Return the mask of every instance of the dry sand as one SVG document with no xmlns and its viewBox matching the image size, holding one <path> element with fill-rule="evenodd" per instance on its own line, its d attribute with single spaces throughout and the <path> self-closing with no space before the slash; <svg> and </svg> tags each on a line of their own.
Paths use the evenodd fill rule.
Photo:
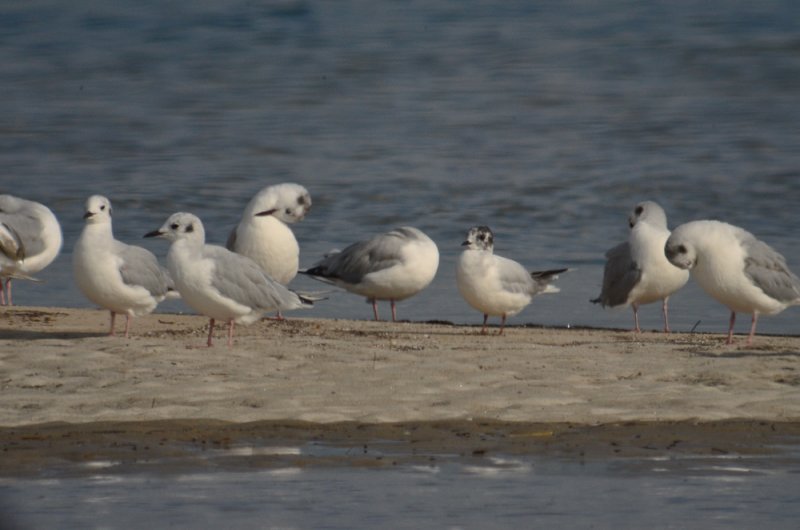
<svg viewBox="0 0 800 530">
<path fill-rule="evenodd" d="M 426 439 L 439 439 L 440 450 L 469 439 L 476 444 L 458 451 L 482 451 L 487 439 L 504 441 L 497 449 L 513 450 L 514 436 L 542 445 L 566 445 L 561 435 L 583 433 L 583 447 L 598 439 L 605 446 L 620 447 L 599 433 L 613 433 L 625 448 L 675 446 L 676 431 L 699 451 L 742 449 L 740 445 L 761 446 L 800 434 L 800 337 L 757 336 L 753 347 L 725 346 L 723 335 L 642 333 L 629 331 L 508 327 L 505 336 L 480 336 L 479 328 L 438 323 L 399 323 L 291 318 L 285 322 L 265 321 L 238 329 L 233 349 L 226 348 L 223 328 L 219 330 L 215 347 L 203 348 L 207 319 L 191 315 L 157 314 L 135 320 L 131 338 L 107 337 L 108 312 L 89 310 L 21 307 L 0 309 L 0 421 L 3 450 L 59 451 L 55 438 L 98 442 L 99 433 L 116 433 L 115 446 L 123 440 L 164 447 L 167 439 L 202 444 L 211 439 L 227 444 L 241 436 L 275 441 L 287 436 L 286 424 L 297 438 L 367 442 L 379 438 L 401 441 L 411 432 L 427 432 Z M 165 434 L 161 444 L 146 441 L 153 432 Z M 640 440 L 658 434 L 652 443 Z"/>
</svg>

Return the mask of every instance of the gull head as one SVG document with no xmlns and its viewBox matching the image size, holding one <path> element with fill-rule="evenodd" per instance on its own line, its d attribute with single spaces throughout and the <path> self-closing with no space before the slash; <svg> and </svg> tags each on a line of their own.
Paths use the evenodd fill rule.
<svg viewBox="0 0 800 530">
<path fill-rule="evenodd" d="M 263 188 L 251 201 L 246 211 L 251 215 L 259 217 L 272 216 L 285 223 L 289 224 L 301 221 L 311 209 L 312 201 L 308 190 L 299 184 L 291 183 L 284 183 Z"/>
<path fill-rule="evenodd" d="M 666 243 L 664 251 L 668 261 L 678 268 L 689 270 L 693 268 L 697 263 L 697 248 L 693 241 L 685 234 L 681 230 L 677 230 L 671 234 Z"/>
<path fill-rule="evenodd" d="M 85 212 L 83 217 L 87 224 L 94 224 L 107 223 L 111 221 L 112 211 L 112 207 L 109 199 L 101 195 L 92 195 L 87 200 L 85 204 Z"/>
<path fill-rule="evenodd" d="M 640 222 L 646 222 L 658 227 L 667 229 L 667 221 L 665 212 L 658 204 L 652 201 L 643 201 L 636 205 L 634 209 L 628 218 L 628 222 L 631 229 Z"/>
<path fill-rule="evenodd" d="M 161 227 L 160 229 L 145 234 L 145 238 L 158 237 L 173 242 L 181 240 L 192 240 L 204 243 L 205 239 L 204 229 L 202 223 L 198 217 L 192 214 L 184 212 L 179 212 L 171 215 Z"/>
<path fill-rule="evenodd" d="M 493 243 L 494 237 L 491 229 L 487 226 L 475 226 L 468 230 L 465 241 L 461 244 L 468 250 L 483 250 L 491 252 L 493 251 Z"/>
</svg>

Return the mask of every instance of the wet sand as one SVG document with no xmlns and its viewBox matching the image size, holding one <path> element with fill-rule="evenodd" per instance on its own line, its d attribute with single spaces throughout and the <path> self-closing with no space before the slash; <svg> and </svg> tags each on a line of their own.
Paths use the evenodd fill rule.
<svg viewBox="0 0 800 530">
<path fill-rule="evenodd" d="M 21 307 L 0 309 L 0 445 L 4 453 L 0 475 L 32 471 L 62 462 L 110 460 L 140 464 L 171 456 L 174 466 L 196 465 L 210 454 L 251 465 L 330 463 L 374 465 L 446 455 L 478 457 L 495 453 L 543 453 L 574 457 L 683 453 L 714 454 L 775 451 L 780 444 L 796 444 L 800 431 L 800 337 L 757 336 L 753 347 L 726 346 L 722 335 L 521 327 L 507 328 L 505 336 L 480 336 L 478 328 L 451 324 L 298 319 L 238 327 L 234 348 L 227 349 L 222 328 L 214 348 L 202 348 L 208 320 L 194 315 L 155 314 L 135 320 L 130 338 L 106 336 L 109 313 L 90 310 Z M 297 447 L 345 447 L 326 456 Z"/>
</svg>

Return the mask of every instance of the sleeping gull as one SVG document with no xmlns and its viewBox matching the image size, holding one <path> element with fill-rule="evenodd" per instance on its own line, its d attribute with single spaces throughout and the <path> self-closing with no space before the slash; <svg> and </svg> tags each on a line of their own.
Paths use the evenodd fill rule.
<svg viewBox="0 0 800 530">
<path fill-rule="evenodd" d="M 230 234 L 225 246 L 230 250 L 251 258 L 273 279 L 284 286 L 288 285 L 298 272 L 299 260 L 299 246 L 293 232 L 287 225 L 302 220 L 311 208 L 312 201 L 308 192 L 303 186 L 292 183 L 284 183 L 263 188 L 248 203 L 238 225 Z M 278 310 L 277 319 L 283 318 Z"/>
<path fill-rule="evenodd" d="M 502 317 L 499 334 L 503 334 L 507 316 L 514 316 L 531 303 L 533 297 L 538 294 L 559 292 L 558 288 L 549 284 L 561 273 L 569 270 L 565 268 L 554 270 L 530 272 L 517 262 L 493 253 L 493 233 L 488 226 L 476 226 L 469 229 L 465 240 L 461 245 L 467 248 L 461 253 L 457 264 L 456 275 L 458 288 L 464 299 L 474 308 L 482 312 L 484 316 L 481 334 L 486 334 L 486 326 L 489 315 Z"/>
<path fill-rule="evenodd" d="M 12 305 L 11 279 L 35 280 L 33 275 L 45 268 L 57 257 L 62 245 L 62 234 L 60 226 L 55 216 L 50 209 L 39 203 L 22 199 L 11 195 L 3 194 L 0 198 L 0 305 Z M 2 285 L 4 279 L 6 285 Z"/>
<path fill-rule="evenodd" d="M 144 248 L 123 243 L 114 238 L 112 228 L 112 209 L 110 201 L 105 196 L 93 195 L 87 199 L 84 217 L 86 224 L 73 249 L 73 272 L 78 287 L 89 300 L 110 311 L 111 322 L 109 335 L 113 336 L 116 313 L 126 314 L 125 337 L 129 336 L 132 317 L 150 314 L 167 295 L 171 281 L 168 272 L 160 266 L 156 257 Z"/>
<path fill-rule="evenodd" d="M 210 318 L 210 324 L 207 345 L 211 347 L 215 320 L 223 320 L 228 322 L 228 347 L 232 346 L 234 323 L 248 324 L 260 319 L 265 311 L 288 310 L 311 306 L 312 302 L 290 290 L 268 277 L 260 267 L 251 259 L 216 245 L 206 245 L 204 228 L 199 218 L 189 213 L 180 212 L 171 215 L 159 230 L 148 233 L 144 237 L 162 237 L 172 242 L 167 257 L 168 268 L 183 300 L 192 308 Z"/>
<path fill-rule="evenodd" d="M 299 271 L 319 280 L 336 285 L 350 292 L 364 296 L 372 304 L 375 320 L 379 320 L 377 305 L 377 300 L 387 300 L 391 302 L 392 321 L 396 321 L 396 302 L 413 296 L 429 285 L 437 272 L 439 261 L 439 253 L 436 245 L 426 234 L 414 227 L 401 227 L 369 239 L 352 244 L 341 251 L 333 252 L 309 269 Z"/>
<path fill-rule="evenodd" d="M 656 202 L 647 201 L 637 204 L 628 219 L 630 230 L 628 241 L 611 248 L 606 254 L 602 291 L 599 297 L 590 301 L 612 307 L 631 305 L 634 313 L 635 331 L 640 332 L 638 312 L 639 306 L 661 300 L 664 326 L 664 332 L 670 332 L 668 313 L 668 300 L 671 295 L 685 285 L 689 277 L 689 273 L 671 264 L 664 254 L 664 245 L 670 235 L 664 210 Z"/>
<path fill-rule="evenodd" d="M 683 269 L 690 270 L 692 276 L 707 293 L 731 310 L 727 340 L 728 345 L 732 343 L 736 312 L 752 314 L 751 328 L 747 341 L 747 346 L 752 343 L 759 314 L 777 314 L 789 306 L 800 304 L 800 279 L 790 271 L 783 256 L 750 233 L 743 229 L 720 221 L 702 220 L 686 223 L 676 228 L 666 242 L 665 253 L 670 262 Z"/>
</svg>

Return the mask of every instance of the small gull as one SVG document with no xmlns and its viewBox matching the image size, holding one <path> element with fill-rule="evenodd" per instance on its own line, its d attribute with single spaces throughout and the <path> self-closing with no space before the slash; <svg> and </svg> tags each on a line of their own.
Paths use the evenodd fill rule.
<svg viewBox="0 0 800 530">
<path fill-rule="evenodd" d="M 664 326 L 664 332 L 670 332 L 668 313 L 668 298 L 686 284 L 690 273 L 671 264 L 664 254 L 664 245 L 670 235 L 664 210 L 656 202 L 646 201 L 637 204 L 628 219 L 630 230 L 628 241 L 611 248 L 606 254 L 602 291 L 598 298 L 590 300 L 594 303 L 601 303 L 603 307 L 631 306 L 634 314 L 634 331 L 640 332 L 638 311 L 640 306 L 661 300 Z"/>
<path fill-rule="evenodd" d="M 169 240 L 171 244 L 167 257 L 168 269 L 183 300 L 192 308 L 210 318 L 210 324 L 207 345 L 211 347 L 215 320 L 222 320 L 228 323 L 228 347 L 232 346 L 234 323 L 248 324 L 257 321 L 266 312 L 278 310 L 289 310 L 311 306 L 312 302 L 273 280 L 251 259 L 216 245 L 206 245 L 204 228 L 199 218 L 189 213 L 180 212 L 171 215 L 159 230 L 148 233 L 144 237 L 160 237 Z"/>
<path fill-rule="evenodd" d="M 112 205 L 105 196 L 93 195 L 87 199 L 84 217 L 86 224 L 73 249 L 73 272 L 78 287 L 89 300 L 110 311 L 111 322 L 109 335 L 113 336 L 116 313 L 126 314 L 125 337 L 128 338 L 132 317 L 150 314 L 168 294 L 171 282 L 168 272 L 158 262 L 157 258 L 149 251 L 141 247 L 126 244 L 115 239 L 112 230 Z"/>
<path fill-rule="evenodd" d="M 498 334 L 503 334 L 507 316 L 515 315 L 531 303 L 536 294 L 560 292 L 558 288 L 550 284 L 561 273 L 569 270 L 565 268 L 553 270 L 529 272 L 520 263 L 493 253 L 494 234 L 488 226 L 476 226 L 470 228 L 462 245 L 466 248 L 461 254 L 457 263 L 456 276 L 459 291 L 468 304 L 483 313 L 484 317 L 481 333 L 486 335 L 486 325 L 489 316 L 501 316 L 501 326 Z"/>
<path fill-rule="evenodd" d="M 736 312 L 752 314 L 751 328 L 747 341 L 747 346 L 752 343 L 759 314 L 777 314 L 789 306 L 800 304 L 800 279 L 790 271 L 784 257 L 765 243 L 744 229 L 720 221 L 708 220 L 691 221 L 677 227 L 666 242 L 665 253 L 670 262 L 683 269 L 690 270 L 693 279 L 711 296 L 731 310 L 727 340 L 728 345 L 732 343 Z"/>
<path fill-rule="evenodd" d="M 312 202 L 309 194 L 305 187 L 294 183 L 283 183 L 263 188 L 248 203 L 237 227 L 230 234 L 225 246 L 230 250 L 251 258 L 273 279 L 284 286 L 288 285 L 298 272 L 299 262 L 299 245 L 291 229 L 287 225 L 302 220 L 311 208 Z M 277 318 L 282 318 L 279 310 Z"/>
<path fill-rule="evenodd" d="M 406 299 L 416 294 L 428 286 L 435 276 L 439 262 L 439 254 L 436 244 L 425 234 L 415 227 L 402 227 L 350 245 L 343 250 L 330 253 L 312 267 L 301 272 L 322 281 L 336 285 L 350 292 L 366 297 L 368 302 L 372 304 L 375 320 L 379 320 L 377 305 L 377 300 L 387 300 L 391 301 L 392 320 L 396 321 L 396 302 Z"/>
<path fill-rule="evenodd" d="M 23 199 L 3 193 L 0 197 L 0 305 L 12 305 L 11 279 L 37 280 L 32 276 L 47 267 L 59 254 L 63 242 L 61 229 L 57 219 L 50 209 L 39 203 Z"/>
</svg>

